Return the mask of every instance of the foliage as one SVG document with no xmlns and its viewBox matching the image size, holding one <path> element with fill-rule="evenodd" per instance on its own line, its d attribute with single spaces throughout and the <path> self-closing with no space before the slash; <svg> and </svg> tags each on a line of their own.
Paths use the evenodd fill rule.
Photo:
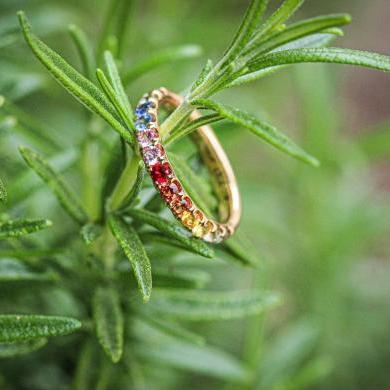
<svg viewBox="0 0 390 390">
<path fill-rule="evenodd" d="M 80 60 L 82 71 L 78 70 L 32 32 L 24 12 L 17 13 L 22 33 L 31 51 L 58 83 L 84 106 L 83 116 L 76 117 L 81 135 L 69 131 L 74 138 L 63 143 L 48 123 L 32 118 L 20 108 L 17 95 L 10 93 L 0 99 L 0 119 L 15 118 L 14 133 L 8 136 L 14 142 L 31 145 L 19 147 L 20 155 L 33 173 L 28 172 L 15 155 L 11 155 L 10 172 L 0 172 L 8 180 L 0 182 L 0 206 L 10 214 L 2 214 L 0 225 L 0 281 L 11 301 L 1 307 L 6 314 L 0 314 L 0 358 L 20 356 L 37 370 L 48 368 L 45 352 L 63 349 L 63 355 L 57 352 L 55 364 L 58 370 L 70 370 L 64 380 L 57 379 L 52 388 L 61 387 L 71 382 L 75 389 L 108 388 L 163 388 L 166 380 L 161 370 L 165 367 L 207 375 L 243 388 L 258 386 L 265 388 L 299 388 L 299 384 L 317 380 L 331 369 L 324 357 L 307 365 L 288 382 L 288 371 L 295 361 L 303 360 L 317 338 L 310 324 L 297 324 L 285 338 L 299 341 L 283 357 L 279 351 L 289 344 L 282 341 L 273 348 L 270 359 L 258 360 L 259 347 L 254 340 L 249 340 L 249 352 L 238 358 L 213 346 L 206 346 L 203 336 L 193 332 L 193 325 L 184 328 L 175 321 L 209 321 L 230 320 L 252 317 L 253 326 L 261 324 L 266 313 L 282 302 L 278 293 L 255 288 L 232 292 L 222 280 L 223 292 L 215 270 L 227 260 L 241 266 L 259 267 L 262 263 L 242 232 L 225 243 L 214 247 L 191 237 L 173 221 L 162 215 L 162 203 L 152 192 L 134 140 L 134 123 L 131 103 L 134 97 L 131 88 L 136 80 L 170 62 L 195 58 L 203 52 L 197 45 L 182 45 L 161 50 L 127 67 L 125 60 L 126 31 L 132 9 L 132 1 L 113 0 L 107 12 L 102 35 L 94 47 L 81 27 L 71 25 L 68 31 Z M 285 0 L 279 8 L 265 18 L 268 0 L 252 0 L 237 33 L 221 58 L 216 61 L 208 60 L 199 75 L 187 89 L 184 101 L 162 124 L 162 133 L 174 151 L 186 150 L 183 139 L 202 124 L 224 121 L 245 129 L 282 152 L 311 165 L 318 166 L 319 162 L 267 121 L 237 108 L 210 99 L 218 92 L 256 80 L 295 63 L 312 62 L 343 63 L 390 71 L 390 60 L 387 56 L 354 50 L 325 47 L 341 33 L 340 27 L 350 22 L 349 15 L 327 15 L 286 25 L 288 20 L 302 4 L 303 0 Z M 217 207 L 207 179 L 188 152 L 185 158 L 173 154 L 172 160 L 189 193 L 212 214 Z M 14 379 L 12 370 L 1 377 L 6 385 L 26 389 L 30 385 L 22 378 Z M 194 123 L 187 121 L 194 108 L 209 111 Z M 0 31 L 3 44 L 12 46 L 14 31 Z M 320 148 L 314 147 L 322 159 L 328 157 Z M 43 189 L 34 174 L 38 175 L 50 192 Z M 370 142 L 364 142 L 366 149 L 375 150 Z M 25 289 L 27 282 L 31 284 L 34 294 Z M 38 232 L 52 225 L 50 233 Z M 39 216 L 31 220 L 29 215 L 38 211 Z M 40 356 L 39 362 L 32 364 L 35 356 Z M 72 334 L 63 339 L 56 337 Z"/>
</svg>

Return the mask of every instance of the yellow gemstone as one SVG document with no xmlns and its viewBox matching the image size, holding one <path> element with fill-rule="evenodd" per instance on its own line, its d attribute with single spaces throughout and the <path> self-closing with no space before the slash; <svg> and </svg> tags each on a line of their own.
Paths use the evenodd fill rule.
<svg viewBox="0 0 390 390">
<path fill-rule="evenodd" d="M 195 237 L 200 238 L 204 236 L 205 232 L 204 228 L 201 224 L 198 224 L 192 229 L 192 233 Z"/>
<path fill-rule="evenodd" d="M 184 225 L 190 229 L 192 229 L 199 224 L 199 220 L 198 222 L 194 216 L 193 216 L 191 212 L 185 210 L 181 216 L 181 220 Z"/>
</svg>

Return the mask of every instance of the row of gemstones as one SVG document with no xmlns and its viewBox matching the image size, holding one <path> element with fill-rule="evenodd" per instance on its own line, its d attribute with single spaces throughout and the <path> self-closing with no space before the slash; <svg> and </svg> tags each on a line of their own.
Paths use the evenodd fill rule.
<svg viewBox="0 0 390 390">
<path fill-rule="evenodd" d="M 160 90 L 156 90 L 144 96 L 135 109 L 137 138 L 144 161 L 149 171 L 155 186 L 164 200 L 168 205 L 175 217 L 179 219 L 186 228 L 191 231 L 193 235 L 209 242 L 220 242 L 226 233 L 223 226 L 218 225 L 205 217 L 203 213 L 194 205 L 190 198 L 186 193 L 174 173 L 171 165 L 168 160 L 159 135 L 157 120 L 157 116 L 158 106 L 164 96 L 164 92 Z"/>
</svg>

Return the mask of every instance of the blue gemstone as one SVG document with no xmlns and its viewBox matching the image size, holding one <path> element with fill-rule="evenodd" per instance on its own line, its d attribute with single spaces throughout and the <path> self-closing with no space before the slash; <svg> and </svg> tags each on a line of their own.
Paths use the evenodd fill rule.
<svg viewBox="0 0 390 390">
<path fill-rule="evenodd" d="M 152 121 L 152 116 L 148 113 L 147 112 L 143 114 L 143 120 L 148 123 Z"/>
<path fill-rule="evenodd" d="M 138 131 L 142 131 L 147 130 L 147 127 L 145 123 L 138 121 L 135 124 L 135 126 Z"/>
<path fill-rule="evenodd" d="M 141 117 L 146 113 L 146 109 L 142 107 L 137 107 L 135 111 L 136 115 L 139 117 Z"/>
</svg>

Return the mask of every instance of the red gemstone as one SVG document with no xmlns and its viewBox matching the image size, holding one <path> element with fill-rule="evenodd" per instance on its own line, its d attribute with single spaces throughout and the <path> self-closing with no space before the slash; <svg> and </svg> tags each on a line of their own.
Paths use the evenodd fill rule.
<svg viewBox="0 0 390 390">
<path fill-rule="evenodd" d="M 161 167 L 161 172 L 166 176 L 168 176 L 172 174 L 172 169 L 169 163 L 168 162 L 164 162 Z"/>
<path fill-rule="evenodd" d="M 168 183 L 168 179 L 169 175 L 173 172 L 168 162 L 164 162 L 164 163 L 157 162 L 152 166 L 151 171 L 151 175 L 154 182 L 160 185 L 165 185 Z"/>
<path fill-rule="evenodd" d="M 160 193 L 164 198 L 167 202 L 171 202 L 172 196 L 174 195 L 168 186 L 163 186 L 161 187 L 160 188 Z"/>
</svg>

